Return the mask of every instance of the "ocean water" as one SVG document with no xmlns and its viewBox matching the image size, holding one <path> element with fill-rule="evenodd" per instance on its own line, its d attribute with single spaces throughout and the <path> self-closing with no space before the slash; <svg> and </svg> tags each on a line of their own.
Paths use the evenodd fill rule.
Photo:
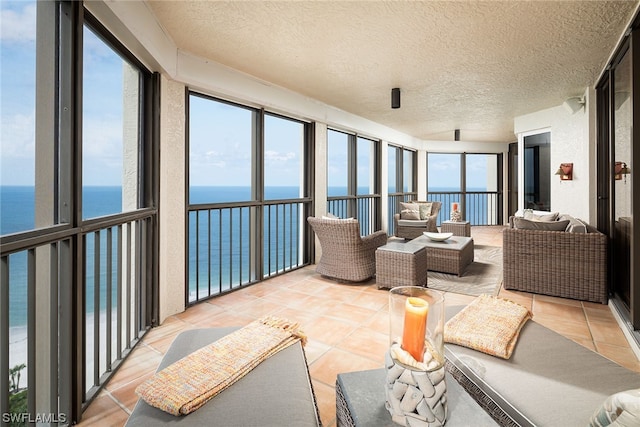
<svg viewBox="0 0 640 427">
<path fill-rule="evenodd" d="M 27 231 L 35 228 L 35 189 L 31 186 L 0 186 L 0 234 L 4 235 Z M 9 307 L 10 327 L 22 326 L 26 324 L 27 300 L 27 252 L 19 252 L 9 256 Z M 85 218 L 92 218 L 122 212 L 122 193 L 120 187 L 112 186 L 97 187 L 86 187 L 83 193 L 83 210 Z M 89 312 L 93 312 L 93 235 L 89 234 L 87 238 L 88 263 L 87 268 L 88 273 L 87 278 L 87 307 Z M 102 305 L 106 307 L 106 289 L 103 289 Z"/>
<path fill-rule="evenodd" d="M 249 270 L 250 252 L 249 244 L 253 231 L 249 226 L 249 208 L 233 209 L 193 212 L 189 213 L 189 293 L 191 301 L 234 285 L 256 279 Z M 287 268 L 299 262 L 300 223 L 306 220 L 302 216 L 301 205 L 282 204 L 270 207 L 265 213 L 264 228 L 263 267 L 267 274 Z M 35 220 L 34 207 L 34 187 L 0 186 L 0 234 L 4 235 L 33 229 Z M 9 255 L 10 271 L 10 326 L 21 326 L 26 324 L 27 289 L 26 252 Z M 86 187 L 83 192 L 83 205 L 84 219 L 122 212 L 122 196 L 121 187 Z M 189 196 L 191 205 L 212 203 L 246 201 L 251 198 L 250 187 L 191 187 Z M 89 233 L 86 240 L 87 262 L 85 283 L 87 298 L 87 313 L 95 311 L 93 299 L 94 279 L 93 259 L 94 235 Z M 473 218 L 472 224 L 482 224 L 487 222 L 487 197 L 467 197 L 467 218 L 473 216 L 472 212 L 481 212 L 480 218 Z M 271 200 L 295 199 L 300 197 L 298 187 L 267 187 L 265 191 L 265 198 Z M 442 201 L 443 205 L 438 223 L 449 218 L 450 202 L 459 201 L 459 195 L 446 196 L 433 194 L 428 199 Z M 106 307 L 105 238 L 101 237 L 101 252 L 102 256 L 100 309 Z M 331 187 L 327 194 L 338 196 L 346 194 L 346 188 Z M 360 188 L 358 193 L 363 194 L 369 189 Z M 436 191 L 454 191 L 442 188 Z M 114 293 L 114 303 L 117 297 Z"/>
<path fill-rule="evenodd" d="M 205 290 L 220 288 L 249 280 L 249 243 L 251 231 L 247 226 L 249 222 L 249 209 L 238 209 L 197 213 L 191 212 L 189 220 L 190 227 L 189 248 L 190 293 L 202 295 Z M 264 257 L 265 271 L 273 272 L 296 263 L 300 255 L 298 251 L 298 229 L 301 211 L 294 205 L 280 205 L 269 208 L 265 221 L 264 228 L 274 230 L 265 238 Z M 24 186 L 0 186 L 0 234 L 4 235 L 32 230 L 35 223 L 34 187 Z M 9 256 L 10 327 L 26 326 L 27 298 L 27 252 L 20 252 Z M 122 212 L 122 192 L 120 187 L 110 186 L 84 187 L 83 194 L 83 218 L 87 219 Z M 245 201 L 251 198 L 250 187 L 192 187 L 189 194 L 191 204 L 215 203 Z M 85 282 L 87 314 L 95 312 L 94 299 L 94 244 L 95 234 L 87 234 L 86 241 L 87 261 Z M 265 191 L 265 198 L 273 200 L 300 198 L 298 187 L 267 187 Z M 106 240 L 104 232 L 101 236 L 100 309 L 106 308 Z M 113 256 L 113 270 L 115 273 L 116 261 Z M 117 302 L 117 295 L 113 293 L 113 303 Z M 220 226 L 221 232 L 211 224 Z"/>
</svg>

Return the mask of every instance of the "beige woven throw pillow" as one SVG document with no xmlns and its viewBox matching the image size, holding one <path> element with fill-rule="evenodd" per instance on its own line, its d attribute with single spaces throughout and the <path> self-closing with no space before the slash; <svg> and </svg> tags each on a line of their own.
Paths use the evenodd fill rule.
<svg viewBox="0 0 640 427">
<path fill-rule="evenodd" d="M 188 355 L 157 373 L 138 387 L 135 392 L 148 404 L 176 416 L 189 414 L 199 408 L 216 395 L 244 376 L 260 363 L 283 349 L 301 340 L 304 346 L 306 338 L 296 323 L 270 316 L 255 321 L 244 327 Z"/>
<path fill-rule="evenodd" d="M 521 328 L 531 316 L 528 309 L 514 302 L 493 296 L 481 295 L 464 308 L 446 323 L 444 334 L 446 342 L 463 346 L 505 359 L 509 359 L 515 347 Z"/>
</svg>

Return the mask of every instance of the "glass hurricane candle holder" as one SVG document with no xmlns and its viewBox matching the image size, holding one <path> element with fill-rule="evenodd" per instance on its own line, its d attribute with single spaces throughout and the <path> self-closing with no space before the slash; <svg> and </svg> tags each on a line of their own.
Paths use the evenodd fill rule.
<svg viewBox="0 0 640 427">
<path fill-rule="evenodd" d="M 389 295 L 390 346 L 385 358 L 386 373 L 386 407 L 395 423 L 405 425 L 443 426 L 447 417 L 447 405 L 444 363 L 444 293 L 430 289 L 413 286 L 391 288 Z"/>
</svg>

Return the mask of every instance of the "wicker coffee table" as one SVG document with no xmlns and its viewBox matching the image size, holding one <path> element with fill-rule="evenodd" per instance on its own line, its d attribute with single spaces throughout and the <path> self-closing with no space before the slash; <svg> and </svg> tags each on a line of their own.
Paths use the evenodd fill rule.
<svg viewBox="0 0 640 427">
<path fill-rule="evenodd" d="M 420 236 L 410 241 L 409 243 L 422 245 L 427 248 L 428 270 L 454 274 L 461 276 L 466 268 L 474 259 L 474 244 L 472 238 L 459 236 L 453 236 L 446 240 L 441 242 L 433 241 L 425 236 Z"/>
</svg>

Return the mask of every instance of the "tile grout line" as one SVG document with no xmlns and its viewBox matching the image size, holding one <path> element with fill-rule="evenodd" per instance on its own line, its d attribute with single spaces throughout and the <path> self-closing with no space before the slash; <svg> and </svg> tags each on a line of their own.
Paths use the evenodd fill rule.
<svg viewBox="0 0 640 427">
<path fill-rule="evenodd" d="M 588 317 L 584 303 L 585 302 L 580 302 L 581 307 L 589 333 L 589 334 L 591 338 L 591 342 L 597 353 L 598 351 L 598 346 L 597 346 L 595 338 L 592 331 L 591 324 L 589 320 L 589 315 Z"/>
</svg>

